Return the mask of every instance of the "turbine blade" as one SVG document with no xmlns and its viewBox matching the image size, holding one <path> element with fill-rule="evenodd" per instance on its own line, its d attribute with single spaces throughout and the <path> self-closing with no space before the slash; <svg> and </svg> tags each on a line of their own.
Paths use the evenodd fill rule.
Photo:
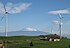
<svg viewBox="0 0 70 48">
<path fill-rule="evenodd" d="M 3 20 L 4 16 L 1 18 L 1 22 Z"/>
<path fill-rule="evenodd" d="M 63 15 L 59 14 L 59 18 L 63 18 L 65 18 L 61 16 Z"/>
<path fill-rule="evenodd" d="M 3 3 L 4 6 L 5 14 L 11 14 L 9 13 L 8 13 L 4 4 Z"/>
<path fill-rule="evenodd" d="M 59 14 L 59 18 L 62 18 L 61 14 Z"/>
<path fill-rule="evenodd" d="M 6 9 L 4 4 L 5 15 L 6 13 L 7 15 Z"/>
<path fill-rule="evenodd" d="M 60 30 L 59 26 L 58 28 L 58 32 Z"/>
</svg>

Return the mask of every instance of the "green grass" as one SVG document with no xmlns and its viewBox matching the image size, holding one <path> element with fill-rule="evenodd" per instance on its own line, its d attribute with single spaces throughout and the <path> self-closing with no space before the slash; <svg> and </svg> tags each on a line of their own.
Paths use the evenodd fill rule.
<svg viewBox="0 0 70 48">
<path fill-rule="evenodd" d="M 41 37 L 39 36 L 16 36 L 14 37 L 0 37 L 0 40 L 5 41 L 11 41 L 15 43 L 7 43 L 7 47 L 10 48 L 20 48 L 29 47 L 31 41 L 33 41 L 33 47 L 31 48 L 68 48 L 68 47 L 70 44 L 70 39 L 66 39 L 64 38 L 60 40 L 62 41 L 56 42 L 50 41 L 52 42 L 48 41 L 43 41 L 39 39 Z"/>
</svg>

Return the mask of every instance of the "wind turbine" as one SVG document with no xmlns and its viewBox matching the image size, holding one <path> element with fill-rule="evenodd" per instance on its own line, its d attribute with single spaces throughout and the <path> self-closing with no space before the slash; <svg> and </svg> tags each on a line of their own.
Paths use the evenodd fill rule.
<svg viewBox="0 0 70 48">
<path fill-rule="evenodd" d="M 1 22 L 2 21 L 5 16 L 5 37 L 6 36 L 7 38 L 7 31 L 8 27 L 7 29 L 8 25 L 7 22 L 8 24 L 7 19 L 8 21 L 7 15 L 10 13 L 8 13 L 6 8 L 4 4 L 3 5 L 4 9 L 4 14 L 6 15 L 1 18 Z M 5 41 L 5 44 L 6 48 L 7 48 L 7 41 Z"/>
<path fill-rule="evenodd" d="M 62 34 L 62 18 L 63 18 L 59 12 L 59 26 L 60 38 L 61 40 Z"/>
<path fill-rule="evenodd" d="M 6 15 L 1 18 L 1 22 L 5 16 L 5 35 L 7 38 L 7 28 L 8 30 L 7 26 L 8 28 L 7 22 L 8 24 L 7 19 L 8 21 L 7 15 L 9 14 L 6 9 L 5 5 L 3 3 L 4 10 L 5 12 L 3 13 Z"/>
</svg>

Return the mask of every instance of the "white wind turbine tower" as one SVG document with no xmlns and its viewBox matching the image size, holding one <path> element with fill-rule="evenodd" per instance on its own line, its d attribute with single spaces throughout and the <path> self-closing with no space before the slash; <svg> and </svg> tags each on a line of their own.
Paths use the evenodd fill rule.
<svg viewBox="0 0 70 48">
<path fill-rule="evenodd" d="M 61 14 L 59 14 L 59 26 L 60 38 L 61 40 L 62 34 L 62 20 L 63 16 L 62 18 Z"/>
<path fill-rule="evenodd" d="M 5 5 L 3 3 L 4 11 L 5 16 L 3 16 L 1 20 L 5 17 L 5 35 L 7 38 L 7 34 L 8 24 L 7 20 L 8 21 L 7 15 L 9 14 L 6 9 Z"/>
</svg>

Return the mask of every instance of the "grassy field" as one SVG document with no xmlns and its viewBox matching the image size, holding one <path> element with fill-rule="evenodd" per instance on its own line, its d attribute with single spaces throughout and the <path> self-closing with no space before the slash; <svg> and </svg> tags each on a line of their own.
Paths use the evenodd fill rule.
<svg viewBox="0 0 70 48">
<path fill-rule="evenodd" d="M 60 39 L 62 40 L 58 42 L 50 41 L 52 42 L 48 41 L 44 41 L 40 40 L 41 36 L 16 36 L 14 37 L 0 37 L 0 40 L 3 41 L 7 41 L 7 44 L 4 44 L 4 46 L 7 45 L 7 48 L 29 48 L 30 44 L 31 40 L 33 43 L 33 47 L 30 47 L 31 48 L 69 48 L 70 43 L 70 39 L 64 39 L 66 38 Z"/>
</svg>

